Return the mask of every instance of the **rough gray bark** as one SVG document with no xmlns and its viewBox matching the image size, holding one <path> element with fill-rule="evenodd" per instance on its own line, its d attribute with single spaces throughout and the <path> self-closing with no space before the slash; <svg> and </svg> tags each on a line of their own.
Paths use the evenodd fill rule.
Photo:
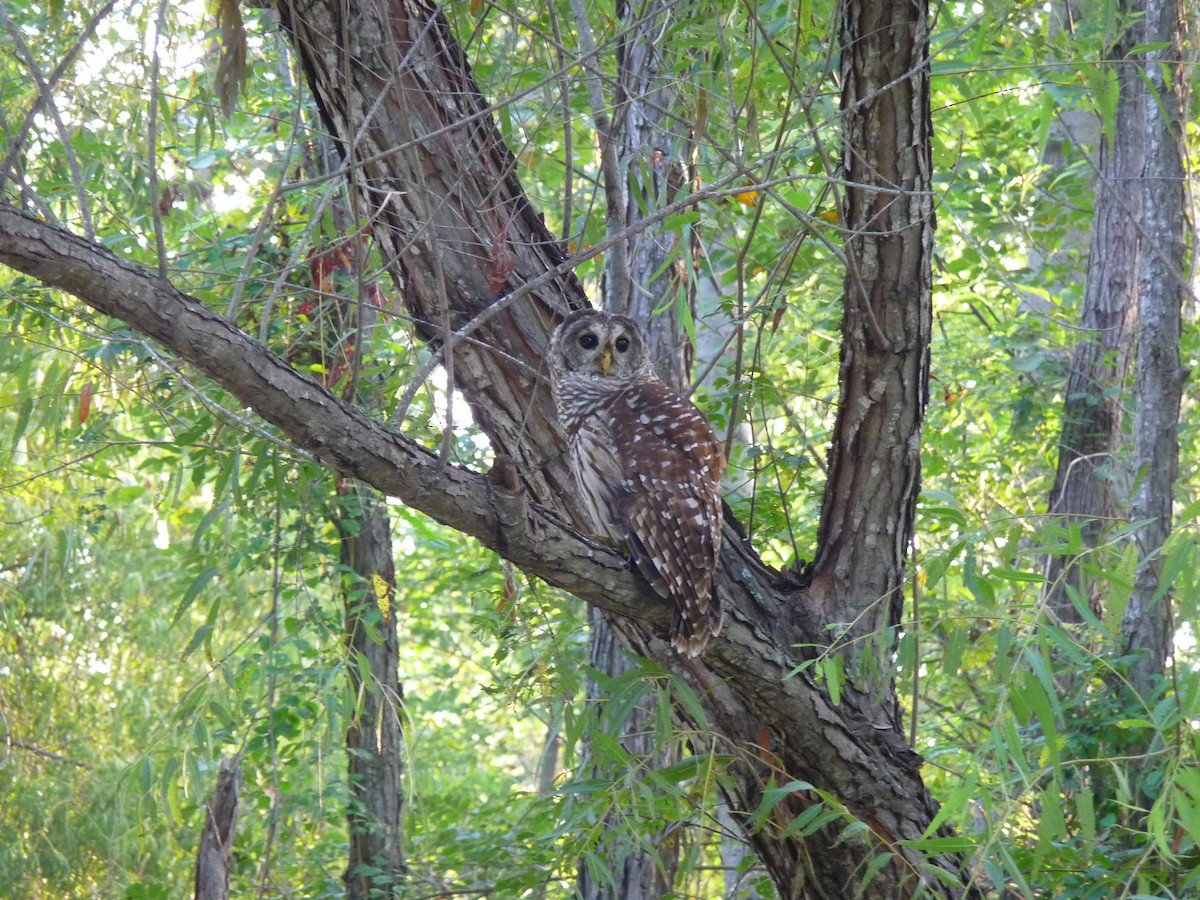
<svg viewBox="0 0 1200 900">
<path fill-rule="evenodd" d="M 333 397 L 195 301 L 91 244 L 0 203 L 0 261 L 70 293 L 161 342 L 206 373 L 316 458 L 475 538 L 521 567 L 601 608 L 626 646 L 663 664 L 699 697 L 702 716 L 680 705 L 679 718 L 732 756 L 723 785 L 733 816 L 743 825 L 760 809 L 763 825 L 747 834 L 783 898 L 962 896 L 961 861 L 951 854 L 924 855 L 917 847 L 936 810 L 920 778 L 920 762 L 896 727 L 895 700 L 885 675 L 872 690 L 846 691 L 835 706 L 796 648 L 828 642 L 824 622 L 850 622 L 855 608 L 888 625 L 899 594 L 916 490 L 919 426 L 925 403 L 929 328 L 928 241 L 933 227 L 928 148 L 927 19 L 923 3 L 851 3 L 845 25 L 847 160 L 858 186 L 849 193 L 844 218 L 851 230 L 842 397 L 820 530 L 822 545 L 806 586 L 765 567 L 728 524 L 718 582 L 729 604 L 726 625 L 701 658 L 687 661 L 672 652 L 666 635 L 670 611 L 615 553 L 588 543 L 567 524 L 577 516 L 548 392 L 536 381 L 549 329 L 562 310 L 583 300 L 572 278 L 547 273 L 566 271 L 553 241 L 520 192 L 511 163 L 443 18 L 419 0 L 393 0 L 386 6 L 313 0 L 281 7 L 319 103 L 354 166 L 352 177 L 420 334 L 436 346 L 472 315 L 491 314 L 470 336 L 453 338 L 454 376 L 501 458 L 490 478 L 450 465 Z M 841 840 L 842 822 L 808 835 L 783 831 L 818 798 L 806 785 L 829 793 L 868 829 L 858 837 Z M 505 306 L 502 294 L 535 280 L 538 288 Z M 868 883 L 863 875 L 881 852 L 880 865 Z"/>
<path fill-rule="evenodd" d="M 1104 528 L 1116 519 L 1123 499 L 1116 494 L 1116 456 L 1122 437 L 1123 404 L 1121 390 L 1129 371 L 1135 326 L 1138 223 L 1142 205 L 1138 180 L 1141 170 L 1140 123 L 1129 104 L 1119 102 L 1114 129 L 1102 137 L 1087 276 L 1079 329 L 1085 334 L 1074 350 L 1064 403 L 1057 470 L 1048 505 L 1048 513 L 1067 527 L 1078 525 L 1084 548 L 1096 547 Z M 1047 609 L 1061 621 L 1079 623 L 1083 618 L 1069 594 L 1081 589 L 1080 571 L 1067 556 L 1050 556 L 1045 563 Z M 1080 598 L 1094 607 L 1100 602 L 1095 595 Z"/>
<path fill-rule="evenodd" d="M 1150 522 L 1136 534 L 1139 562 L 1134 589 L 1121 626 L 1127 646 L 1139 655 L 1129 677 L 1133 687 L 1145 697 L 1164 669 L 1170 642 L 1169 604 L 1160 595 L 1161 549 L 1171 527 L 1171 504 L 1178 463 L 1177 426 L 1183 374 L 1179 361 L 1179 338 L 1184 272 L 1184 190 L 1181 143 L 1183 74 L 1181 64 L 1179 9 L 1175 2 L 1143 0 L 1126 4 L 1130 25 L 1114 49 L 1117 59 L 1118 98 L 1115 121 L 1102 137 L 1091 245 L 1081 326 L 1091 334 L 1076 347 L 1066 394 L 1058 469 L 1048 511 L 1079 527 L 1084 548 L 1096 547 L 1109 523 L 1124 520 L 1124 484 L 1137 484 L 1129 506 L 1129 519 Z M 1079 570 L 1068 557 L 1047 559 L 1046 605 L 1061 621 L 1078 622 L 1082 619 L 1067 590 L 1081 591 L 1081 601 L 1099 609 L 1098 590 L 1083 591 Z M 1136 339 L 1132 467 L 1117 455 L 1123 444 L 1123 412 Z M 1130 48 L 1159 42 L 1169 46 L 1129 56 Z"/>
<path fill-rule="evenodd" d="M 1139 656 L 1130 673 L 1130 684 L 1144 697 L 1150 697 L 1156 682 L 1164 673 L 1171 642 L 1170 606 L 1161 583 L 1163 546 L 1171 530 L 1174 485 L 1178 470 L 1178 428 L 1182 386 L 1185 379 L 1179 356 L 1182 304 L 1185 291 L 1185 189 L 1183 163 L 1183 93 L 1187 77 L 1182 65 L 1180 10 L 1176 0 L 1141 0 L 1131 3 L 1133 19 L 1123 47 L 1163 43 L 1166 47 L 1129 56 L 1121 67 L 1121 101 L 1134 105 L 1139 122 L 1137 133 L 1142 148 L 1143 166 L 1138 186 L 1145 196 L 1138 224 L 1141 252 L 1135 274 L 1138 300 L 1138 343 L 1135 366 L 1134 468 L 1138 479 L 1130 506 L 1130 520 L 1149 522 L 1136 535 L 1139 562 L 1132 596 L 1121 625 L 1127 647 Z"/>
<path fill-rule="evenodd" d="M 228 900 L 233 837 L 236 825 L 242 769 L 235 758 L 226 757 L 221 760 L 216 783 L 206 809 L 205 823 L 197 851 L 194 884 L 194 900 Z"/>
<path fill-rule="evenodd" d="M 614 137 L 619 145 L 618 157 L 625 180 L 622 186 L 629 281 L 621 292 L 611 292 L 612 310 L 632 317 L 645 326 L 659 376 L 679 390 L 688 387 L 691 349 L 681 329 L 679 303 L 692 307 L 692 298 L 686 271 L 689 248 L 680 245 L 681 237 L 654 226 L 640 231 L 629 229 L 675 201 L 688 185 L 692 139 L 683 121 L 658 43 L 674 17 L 689 14 L 664 0 L 617 0 L 617 14 L 623 33 L 617 49 L 617 93 Z"/>
</svg>

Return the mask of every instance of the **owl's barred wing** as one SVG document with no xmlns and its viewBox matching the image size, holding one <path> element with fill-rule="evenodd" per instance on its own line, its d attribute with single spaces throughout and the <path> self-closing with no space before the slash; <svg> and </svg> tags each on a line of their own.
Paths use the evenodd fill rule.
<svg viewBox="0 0 1200 900">
<path fill-rule="evenodd" d="M 709 639 L 720 631 L 722 620 L 719 596 L 712 585 L 718 547 L 716 543 L 719 533 L 696 520 L 696 513 L 691 504 L 702 505 L 699 497 L 683 497 L 677 492 L 646 489 L 629 493 L 626 497 L 624 517 L 628 527 L 626 542 L 635 565 L 657 593 L 675 604 L 671 638 L 676 650 L 694 656 L 704 649 Z M 719 500 L 712 514 L 721 517 Z"/>
<path fill-rule="evenodd" d="M 658 594 L 674 601 L 676 612 L 671 634 L 674 647 L 687 655 L 697 655 L 722 625 L 719 598 L 712 586 L 719 548 L 722 517 L 719 488 L 724 467 L 722 449 L 706 419 L 692 404 L 656 380 L 634 384 L 611 404 L 613 438 L 623 469 L 626 489 L 620 496 L 619 516 L 628 530 L 626 539 L 636 566 Z"/>
</svg>

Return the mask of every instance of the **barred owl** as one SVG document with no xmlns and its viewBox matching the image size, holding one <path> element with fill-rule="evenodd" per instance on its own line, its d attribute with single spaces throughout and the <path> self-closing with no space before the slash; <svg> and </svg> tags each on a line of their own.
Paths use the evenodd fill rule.
<svg viewBox="0 0 1200 900">
<path fill-rule="evenodd" d="M 554 331 L 548 356 L 553 397 L 569 442 L 570 460 L 582 503 L 597 534 L 628 550 L 635 566 L 659 595 L 675 603 L 671 642 L 679 652 L 696 657 L 723 625 L 719 599 L 714 587 L 714 573 L 720 547 L 722 518 L 720 488 L 725 462 L 721 446 L 703 415 L 656 376 L 638 325 L 628 317 L 587 310 L 572 314 Z"/>
</svg>

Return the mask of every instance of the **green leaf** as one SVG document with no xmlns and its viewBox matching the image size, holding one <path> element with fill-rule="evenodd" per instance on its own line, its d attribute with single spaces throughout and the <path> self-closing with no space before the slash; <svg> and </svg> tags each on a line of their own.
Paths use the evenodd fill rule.
<svg viewBox="0 0 1200 900">
<path fill-rule="evenodd" d="M 836 809 L 832 809 L 822 802 L 815 802 L 806 808 L 777 835 L 781 841 L 795 835 L 806 837 L 811 836 L 832 822 L 844 818 L 843 813 Z"/>
<path fill-rule="evenodd" d="M 191 606 L 195 600 L 204 589 L 221 571 L 221 567 L 211 567 L 204 570 L 194 578 L 184 593 L 171 620 L 172 625 L 177 624 L 183 615 Z"/>
<path fill-rule="evenodd" d="M 959 673 L 968 638 L 966 629 L 960 626 L 952 626 L 947 631 L 944 641 L 944 651 L 942 672 L 945 676 L 954 677 Z"/>
<path fill-rule="evenodd" d="M 1143 718 L 1128 718 L 1119 720 L 1115 724 L 1116 727 L 1122 729 L 1134 729 L 1147 728 L 1152 729 L 1156 728 L 1153 722 Z"/>
<path fill-rule="evenodd" d="M 999 567 L 994 567 L 989 572 L 989 576 L 1012 582 L 1021 583 L 1032 583 L 1039 584 L 1044 583 L 1045 579 L 1041 573 L 1027 572 Z"/>
<path fill-rule="evenodd" d="M 897 842 L 902 845 L 910 847 L 928 855 L 935 855 L 949 853 L 967 854 L 973 852 L 976 847 L 976 842 L 966 836 L 938 836 L 911 840 L 902 840 Z"/>
<path fill-rule="evenodd" d="M 182 657 L 185 658 L 197 649 L 209 636 L 213 630 L 213 624 L 205 623 L 197 628 L 182 652 Z"/>
<path fill-rule="evenodd" d="M 705 756 L 696 756 L 692 755 L 674 763 L 658 769 L 648 770 L 647 775 L 652 777 L 660 783 L 675 785 L 698 777 L 704 773 L 710 764 L 709 758 Z"/>
<path fill-rule="evenodd" d="M 1156 52 L 1162 50 L 1171 48 L 1174 45 L 1169 41 L 1163 41 L 1159 42 L 1154 42 L 1140 43 L 1133 46 L 1126 52 L 1128 56 L 1132 56 Z"/>
<path fill-rule="evenodd" d="M 841 830 L 833 842 L 831 846 L 835 847 L 860 835 L 871 833 L 869 827 L 865 822 L 856 820 L 849 823 Z"/>
<path fill-rule="evenodd" d="M 884 852 L 878 854 L 873 858 L 864 871 L 861 881 L 864 888 L 869 886 L 884 866 L 889 865 L 895 855 L 890 852 Z"/>
<path fill-rule="evenodd" d="M 1080 834 L 1084 841 L 1083 853 L 1085 857 L 1090 857 L 1095 844 L 1096 832 L 1096 825 L 1095 812 L 1092 791 L 1085 785 L 1076 791 L 1074 798 L 1076 815 L 1080 828 Z"/>
<path fill-rule="evenodd" d="M 769 788 L 764 791 L 759 804 L 751 816 L 750 822 L 753 829 L 760 828 L 776 805 L 785 798 L 795 793 L 812 791 L 812 785 L 805 781 L 793 780 L 782 786 Z M 813 805 L 820 807 L 819 803 Z"/>
</svg>

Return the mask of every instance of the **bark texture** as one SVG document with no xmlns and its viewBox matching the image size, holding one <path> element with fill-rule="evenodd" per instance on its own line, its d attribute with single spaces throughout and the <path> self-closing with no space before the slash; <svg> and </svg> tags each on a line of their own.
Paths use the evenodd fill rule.
<svg viewBox="0 0 1200 900">
<path fill-rule="evenodd" d="M 622 34 L 617 50 L 618 73 L 614 138 L 619 145 L 618 158 L 624 179 L 622 191 L 629 280 L 623 291 L 613 294 L 612 311 L 628 315 L 644 325 L 660 377 L 677 389 L 686 389 L 690 373 L 691 349 L 680 327 L 681 310 L 677 304 L 693 305 L 686 272 L 687 247 L 680 245 L 681 237 L 655 226 L 641 231 L 630 228 L 676 200 L 688 183 L 692 139 L 673 91 L 659 43 L 675 15 L 688 15 L 665 0 L 618 0 L 616 6 Z"/>
<path fill-rule="evenodd" d="M 73 294 L 151 336 L 206 373 L 316 458 L 479 540 L 524 569 L 604 610 L 624 645 L 665 665 L 701 699 L 703 717 L 680 706 L 680 718 L 732 760 L 723 785 L 733 817 L 743 826 L 760 809 L 763 827 L 748 829 L 751 842 L 783 898 L 961 896 L 960 859 L 915 850 L 936 810 L 920 778 L 920 763 L 896 727 L 896 702 L 886 677 L 833 703 L 796 648 L 827 643 L 824 621 L 854 623 L 872 633 L 894 622 L 917 485 L 918 432 L 925 403 L 929 324 L 928 240 L 933 226 L 929 179 L 926 9 L 922 3 L 850 3 L 845 24 L 847 162 L 857 186 L 847 193 L 844 221 L 851 230 L 842 398 L 820 531 L 821 546 L 807 586 L 764 567 L 728 523 L 717 584 L 729 603 L 725 628 L 699 660 L 680 659 L 667 642 L 669 610 L 614 552 L 590 544 L 569 527 L 577 512 L 548 393 L 537 379 L 549 330 L 563 310 L 583 300 L 552 241 L 520 192 L 508 156 L 443 17 L 420 0 L 392 0 L 386 5 L 315 0 L 280 6 L 320 105 L 353 165 L 353 179 L 419 333 L 435 346 L 453 345 L 453 375 L 501 458 L 491 479 L 448 464 L 337 399 L 171 285 L 126 265 L 99 247 L 0 204 L 0 261 Z M 785 830 L 824 791 L 867 827 L 859 837 L 842 840 L 840 822 L 808 836 Z M 489 315 L 469 336 L 448 333 L 486 310 Z M 535 280 L 538 287 L 507 306 L 503 295 Z"/>
<path fill-rule="evenodd" d="M 872 703 L 872 718 L 883 728 L 900 731 L 900 710 L 886 665 L 869 672 L 871 662 L 887 660 L 902 609 L 905 559 L 911 542 L 920 474 L 920 432 L 928 396 L 929 348 L 931 325 L 931 260 L 934 220 L 932 199 L 928 67 L 928 20 L 923 2 L 845 3 L 841 26 L 845 169 L 848 184 L 839 211 L 847 234 L 839 400 L 809 597 L 819 621 L 838 626 L 856 686 Z"/>
<path fill-rule="evenodd" d="M 1129 484 L 1136 485 L 1128 504 L 1128 519 L 1147 522 L 1135 535 L 1139 560 L 1133 591 L 1121 625 L 1126 647 L 1138 656 L 1129 676 L 1133 689 L 1147 697 L 1164 670 L 1171 638 L 1170 609 L 1161 584 L 1162 548 L 1171 528 L 1171 505 L 1178 464 L 1178 422 L 1183 373 L 1178 356 L 1184 277 L 1184 189 L 1181 140 L 1183 121 L 1180 8 L 1173 0 L 1135 0 L 1123 6 L 1130 24 L 1115 48 L 1118 97 L 1115 120 L 1102 137 L 1091 245 L 1081 325 L 1089 334 L 1076 348 L 1066 393 L 1056 479 L 1050 495 L 1049 512 L 1079 526 L 1084 548 L 1094 548 L 1111 522 L 1123 522 Z M 1062 622 L 1082 621 L 1071 592 L 1098 611 L 1099 591 L 1086 589 L 1071 558 L 1050 557 L 1047 564 L 1047 606 Z M 1133 460 L 1127 464 L 1123 424 L 1131 363 L 1135 369 L 1133 388 Z M 1155 48 L 1131 53 L 1137 46 Z"/>
<path fill-rule="evenodd" d="M 1106 526 L 1115 521 L 1124 505 L 1116 475 L 1122 469 L 1116 458 L 1122 440 L 1123 400 L 1121 389 L 1129 372 L 1136 321 L 1136 286 L 1138 226 L 1142 202 L 1137 180 L 1141 172 L 1141 139 L 1136 113 L 1127 103 L 1119 103 L 1113 130 L 1102 137 L 1087 276 L 1079 327 L 1084 334 L 1074 351 L 1065 395 L 1057 470 L 1047 509 L 1065 527 L 1078 526 L 1084 548 L 1096 547 Z M 1046 559 L 1046 606 L 1060 621 L 1076 623 L 1084 620 L 1070 595 L 1083 589 L 1078 568 L 1069 557 L 1053 556 Z M 1098 608 L 1099 597 L 1087 590 L 1080 600 Z"/>
<path fill-rule="evenodd" d="M 566 309 L 587 306 L 584 294 L 542 217 L 531 207 L 515 176 L 515 161 L 497 131 L 489 107 L 471 77 L 469 65 L 436 5 L 422 0 L 335 2 L 331 0 L 284 0 L 277 5 L 319 109 L 350 167 L 347 174 L 387 266 L 397 283 L 418 335 L 445 355 L 455 380 L 498 454 L 513 460 L 533 501 L 552 504 L 575 490 L 563 455 L 544 449 L 563 446 L 546 380 L 538 368 L 529 366 Z M 562 273 L 508 305 L 499 303 L 512 289 L 556 269 Z M 479 316 L 478 324 L 460 337 L 453 333 Z"/>
<path fill-rule="evenodd" d="M 1147 698 L 1165 670 L 1172 636 L 1170 607 L 1161 578 L 1163 569 L 1162 551 L 1172 526 L 1172 501 L 1179 460 L 1178 430 L 1182 386 L 1186 376 L 1180 364 L 1181 311 L 1185 288 L 1185 188 L 1183 162 L 1183 91 L 1188 79 L 1182 65 L 1180 8 L 1175 0 L 1143 0 L 1133 3 L 1134 23 L 1123 46 L 1167 45 L 1128 57 L 1121 76 L 1122 103 L 1128 90 L 1140 122 L 1138 133 L 1145 159 L 1138 185 L 1145 195 L 1139 228 L 1142 249 L 1136 274 L 1139 319 L 1135 374 L 1134 464 L 1138 482 L 1130 504 L 1130 520 L 1149 522 L 1136 535 L 1139 562 L 1134 588 L 1122 625 L 1127 647 L 1139 656 L 1129 676 L 1132 687 Z"/>
</svg>

